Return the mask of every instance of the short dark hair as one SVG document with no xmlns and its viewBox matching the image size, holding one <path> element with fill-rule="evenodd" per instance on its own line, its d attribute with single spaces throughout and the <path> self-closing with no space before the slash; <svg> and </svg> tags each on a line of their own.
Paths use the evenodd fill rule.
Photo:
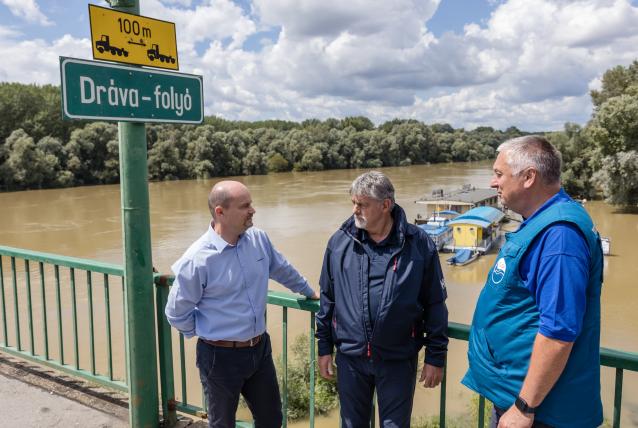
<svg viewBox="0 0 638 428">
<path fill-rule="evenodd" d="M 391 208 L 394 206 L 395 200 L 394 196 L 395 190 L 389 178 L 382 173 L 377 171 L 371 171 L 362 174 L 353 181 L 350 190 L 350 195 L 353 196 L 357 195 L 366 196 L 382 201 L 389 198 L 391 202 Z"/>
</svg>

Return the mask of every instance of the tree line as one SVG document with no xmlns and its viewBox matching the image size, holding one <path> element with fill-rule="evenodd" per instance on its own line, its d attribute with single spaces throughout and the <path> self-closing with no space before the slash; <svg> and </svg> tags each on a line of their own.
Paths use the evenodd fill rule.
<svg viewBox="0 0 638 428">
<path fill-rule="evenodd" d="M 457 129 L 445 123 L 427 124 L 416 120 L 395 119 L 376 126 L 366 117 L 329 118 L 325 120 L 311 119 L 300 122 L 273 120 L 252 122 L 227 120 L 212 116 L 206 117 L 202 125 L 147 125 L 148 172 L 151 180 L 191 179 L 291 171 L 312 171 L 328 169 L 366 168 L 460 161 L 474 161 L 494 158 L 496 147 L 505 140 L 527 134 L 513 126 L 503 131 L 488 127 L 479 127 L 473 130 Z M 60 87 L 0 83 L 0 191 L 117 183 L 119 179 L 119 149 L 116 123 L 61 120 Z M 586 198 L 604 197 L 612 204 L 638 206 L 638 60 L 626 67 L 618 66 L 605 72 L 600 89 L 590 91 L 594 108 L 591 120 L 584 126 L 567 122 L 563 131 L 544 133 L 563 155 L 563 185 L 572 196 Z"/>
<path fill-rule="evenodd" d="M 502 131 L 485 126 L 468 131 L 445 124 L 427 125 L 419 121 L 394 119 L 377 127 L 366 117 L 321 120 L 313 119 L 297 122 L 275 120 L 254 122 L 230 121 L 215 117 L 206 117 L 202 125 L 147 124 L 148 171 L 150 180 L 191 179 L 290 171 L 314 171 L 328 169 L 365 168 L 459 161 L 473 161 L 493 158 L 497 144 L 523 133 L 514 127 Z M 61 120 L 59 88 L 50 85 L 41 86 L 4 83 L 0 85 L 0 115 L 3 119 L 0 126 L 0 188 L 5 191 L 117 183 L 119 179 L 119 146 L 116 123 L 65 121 Z"/>
</svg>

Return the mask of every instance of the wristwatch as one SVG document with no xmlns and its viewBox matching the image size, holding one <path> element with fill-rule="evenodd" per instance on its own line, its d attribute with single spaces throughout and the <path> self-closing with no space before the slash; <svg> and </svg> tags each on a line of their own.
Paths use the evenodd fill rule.
<svg viewBox="0 0 638 428">
<path fill-rule="evenodd" d="M 516 408 L 523 413 L 528 414 L 534 414 L 537 408 L 529 406 L 525 400 L 519 396 L 517 396 L 517 397 L 514 404 L 515 404 Z"/>
</svg>

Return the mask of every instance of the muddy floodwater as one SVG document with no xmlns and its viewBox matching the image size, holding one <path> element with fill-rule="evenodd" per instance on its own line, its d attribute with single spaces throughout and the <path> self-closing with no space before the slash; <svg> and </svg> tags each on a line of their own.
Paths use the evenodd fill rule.
<svg viewBox="0 0 638 428">
<path fill-rule="evenodd" d="M 119 186 L 98 186 L 67 189 L 20 192 L 0 194 L 0 245 L 122 264 Z M 328 238 L 351 213 L 351 205 L 347 191 L 352 180 L 363 171 L 357 169 L 306 173 L 286 173 L 237 178 L 250 188 L 257 213 L 254 218 L 255 225 L 267 231 L 275 246 L 317 287 L 323 254 Z M 638 215 L 620 212 L 610 205 L 597 201 L 584 204 L 602 235 L 611 238 L 611 255 L 605 258 L 604 282 L 602 298 L 602 346 L 638 353 Z M 168 273 L 170 266 L 194 240 L 206 230 L 209 220 L 206 199 L 207 193 L 216 179 L 150 183 L 150 198 L 153 260 L 158 271 Z M 382 169 L 393 181 L 398 202 L 412 221 L 421 210 L 414 201 L 437 188 L 454 189 L 468 182 L 477 187 L 487 187 L 490 179 L 490 162 L 429 165 Z M 469 324 L 476 300 L 495 255 L 489 254 L 464 267 L 450 267 L 444 262 L 448 255 L 441 256 L 449 297 L 447 302 L 451 321 Z M 472 394 L 458 383 L 467 366 L 467 343 L 453 340 L 450 344 L 447 395 L 448 414 L 452 416 L 468 411 Z M 116 377 L 124 378 L 123 350 L 117 344 L 123 341 L 121 285 L 110 283 L 113 330 L 113 370 Z M 624 372 L 622 426 L 638 426 L 638 374 Z M 439 413 L 439 389 L 431 391 L 417 385 L 413 415 L 419 418 Z M 199 383 L 194 362 L 193 341 L 186 341 L 189 403 L 201 404 Z M 282 352 L 281 309 L 269 307 L 268 326 L 276 355 Z M 611 421 L 613 410 L 614 370 L 603 368 L 602 377 L 605 417 Z M 309 314 L 288 311 L 289 343 L 298 335 L 309 333 Z M 105 314 L 96 304 L 96 349 L 103 349 L 104 334 L 98 329 Z M 335 412 L 329 416 L 317 418 L 317 427 L 337 427 L 338 420 Z M 72 361 L 72 342 L 65 337 L 66 361 Z M 102 371 L 106 361 L 105 355 L 97 355 L 97 369 Z M 9 284 L 9 263 L 4 259 L 5 284 Z M 86 337 L 86 323 L 79 322 L 80 337 Z M 78 284 L 78 299 L 86 298 L 85 289 Z M 52 337 L 51 352 L 55 358 L 58 346 Z M 176 394 L 181 398 L 181 382 L 176 379 Z M 102 292 L 103 284 L 96 277 L 94 287 Z M 51 286 L 46 292 L 48 301 L 54 298 Z M 86 353 L 79 358 L 82 365 L 87 364 Z M 271 283 L 272 289 L 281 290 L 281 285 Z M 80 342 L 80 349 L 88 349 L 88 344 Z M 307 426 L 307 420 L 292 426 Z M 34 305 L 38 305 L 39 299 L 34 297 Z"/>
</svg>

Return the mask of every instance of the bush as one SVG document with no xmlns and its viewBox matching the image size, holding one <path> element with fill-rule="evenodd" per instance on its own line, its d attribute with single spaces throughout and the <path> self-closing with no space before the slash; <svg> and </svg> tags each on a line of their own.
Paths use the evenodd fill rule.
<svg viewBox="0 0 638 428">
<path fill-rule="evenodd" d="M 309 338 L 305 335 L 300 335 L 295 339 L 290 351 L 288 361 L 288 403 L 287 416 L 289 420 L 296 420 L 308 417 L 310 398 L 310 365 L 308 352 L 309 348 Z M 315 366 L 315 378 L 316 382 L 315 393 L 315 415 L 323 415 L 338 407 L 338 395 L 336 381 L 329 381 L 320 377 L 317 364 Z M 280 387 L 283 395 L 283 378 L 284 370 L 281 356 L 277 362 L 277 370 Z M 314 359 L 317 360 L 317 354 Z"/>
<path fill-rule="evenodd" d="M 267 162 L 268 164 L 268 171 L 273 172 L 285 172 L 290 170 L 289 162 L 279 153 L 276 153 L 270 157 Z"/>
</svg>

